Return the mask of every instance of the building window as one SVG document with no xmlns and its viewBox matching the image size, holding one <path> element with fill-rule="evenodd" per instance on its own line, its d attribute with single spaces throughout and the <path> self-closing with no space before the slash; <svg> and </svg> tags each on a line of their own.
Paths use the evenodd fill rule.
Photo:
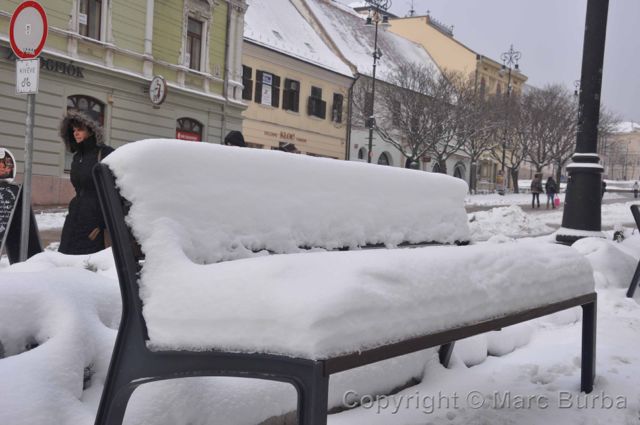
<svg viewBox="0 0 640 425">
<path fill-rule="evenodd" d="M 98 122 L 102 128 L 104 126 L 104 117 L 105 107 L 104 103 L 92 97 L 81 95 L 75 95 L 67 97 L 67 111 L 84 112 L 90 117 Z M 66 172 L 70 170 L 73 154 L 65 150 L 65 161 L 64 168 Z"/>
<path fill-rule="evenodd" d="M 486 81 L 485 77 L 483 77 L 481 78 L 480 89 L 480 95 L 483 99 L 485 97 L 486 89 Z"/>
<path fill-rule="evenodd" d="M 190 141 L 198 142 L 202 141 L 202 135 L 203 125 L 199 121 L 189 118 L 180 118 L 177 120 L 176 131 L 176 139 Z"/>
<path fill-rule="evenodd" d="M 364 147 L 361 147 L 358 151 L 358 152 L 357 156 L 358 160 L 364 160 L 366 159 L 367 151 Z"/>
<path fill-rule="evenodd" d="M 252 101 L 253 82 L 252 77 L 252 68 L 247 66 L 243 65 L 242 84 L 243 84 L 242 99 Z"/>
<path fill-rule="evenodd" d="M 268 72 L 258 70 L 256 73 L 255 102 L 264 105 L 279 107 L 280 83 L 280 77 Z"/>
<path fill-rule="evenodd" d="M 101 32 L 102 14 L 103 0 L 79 0 L 78 24 L 79 23 L 78 31 L 81 35 L 98 40 L 101 40 Z"/>
<path fill-rule="evenodd" d="M 333 97 L 332 112 L 332 121 L 337 123 L 341 123 L 342 121 L 343 106 L 344 98 L 342 94 L 334 93 Z"/>
<path fill-rule="evenodd" d="M 203 36 L 203 23 L 190 17 L 188 18 L 187 37 L 187 41 L 186 50 L 187 54 L 186 61 L 190 69 L 201 71 L 201 65 L 202 42 Z"/>
<path fill-rule="evenodd" d="M 317 87 L 312 86 L 311 91 L 311 95 L 308 100 L 308 115 L 317 117 L 322 119 L 326 118 L 326 102 L 322 100 L 322 89 Z"/>
<path fill-rule="evenodd" d="M 383 152 L 379 157 L 377 163 L 377 164 L 381 165 L 390 166 L 391 164 L 391 160 L 390 156 L 387 152 Z"/>
<path fill-rule="evenodd" d="M 283 110 L 289 110 L 295 112 L 299 112 L 299 101 L 300 85 L 299 81 L 289 79 L 285 79 L 285 84 L 283 94 Z"/>
<path fill-rule="evenodd" d="M 455 165 L 453 176 L 457 178 L 462 179 L 464 180 L 465 170 L 465 168 L 463 164 L 459 163 Z"/>
</svg>

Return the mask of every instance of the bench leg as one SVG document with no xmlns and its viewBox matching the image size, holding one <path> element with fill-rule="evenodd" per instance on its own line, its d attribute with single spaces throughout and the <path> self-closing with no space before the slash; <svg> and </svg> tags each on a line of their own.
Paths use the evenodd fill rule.
<svg viewBox="0 0 640 425">
<path fill-rule="evenodd" d="M 582 306 L 583 311 L 582 330 L 582 346 L 581 369 L 581 391 L 588 393 L 592 393 L 595 376 L 596 346 L 596 342 L 597 300 Z"/>
<path fill-rule="evenodd" d="M 637 288 L 640 284 L 639 279 L 640 281 L 640 261 L 637 266 L 632 279 L 626 295 L 629 298 L 633 298 L 635 292 Z"/>
<path fill-rule="evenodd" d="M 300 379 L 298 386 L 299 395 L 298 408 L 298 421 L 299 425 L 326 425 L 327 421 L 329 377 L 324 375 L 324 364 L 320 362 L 310 368 L 310 373 L 303 377 L 299 377 Z"/>
<path fill-rule="evenodd" d="M 439 350 L 439 360 L 441 364 L 442 365 L 446 368 L 448 368 L 450 360 L 453 350 L 455 342 L 450 342 L 450 343 L 442 345 Z"/>
</svg>

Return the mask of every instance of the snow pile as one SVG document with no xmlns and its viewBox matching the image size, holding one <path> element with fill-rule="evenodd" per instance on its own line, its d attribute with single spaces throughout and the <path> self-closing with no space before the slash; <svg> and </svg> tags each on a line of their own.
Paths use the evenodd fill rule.
<svg viewBox="0 0 640 425">
<path fill-rule="evenodd" d="M 0 423 L 13 425 L 52 424 L 92 424 L 109 362 L 120 314 L 120 295 L 116 282 L 78 267 L 70 268 L 46 269 L 41 262 L 37 267 L 39 272 L 20 272 L 8 268 L 15 273 L 0 272 L 0 341 L 4 350 L 0 363 Z"/>
<path fill-rule="evenodd" d="M 466 183 L 450 176 L 369 164 L 288 154 L 283 152 L 204 144 L 191 144 L 170 140 L 146 140 L 122 146 L 103 161 L 114 171 L 122 195 L 133 203 L 128 219 L 149 260 L 167 261 L 184 256 L 201 265 L 223 260 L 249 257 L 262 250 L 278 253 L 300 251 L 299 247 L 319 247 L 331 249 L 381 243 L 390 247 L 404 241 L 414 242 L 437 241 L 447 243 L 470 239 L 463 202 L 467 189 Z M 188 172 L 171 173 L 176 163 L 188 165 Z"/>
<path fill-rule="evenodd" d="M 554 230 L 544 222 L 543 217 L 526 214 L 521 207 L 513 204 L 512 206 L 495 208 L 487 211 L 481 211 L 469 214 L 469 225 L 473 241 L 479 241 L 486 240 L 496 235 L 503 235 L 511 237 L 517 237 L 524 234 L 534 236 L 551 233 Z"/>
</svg>

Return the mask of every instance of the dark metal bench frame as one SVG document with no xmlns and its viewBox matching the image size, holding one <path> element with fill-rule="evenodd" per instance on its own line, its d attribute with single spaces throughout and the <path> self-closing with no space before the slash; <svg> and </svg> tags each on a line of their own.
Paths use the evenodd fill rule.
<svg viewBox="0 0 640 425">
<path fill-rule="evenodd" d="M 636 290 L 640 283 L 640 261 L 637 266 L 629 286 L 626 296 L 629 298 L 633 298 Z M 640 205 L 634 203 L 630 208 L 636 224 L 638 231 L 640 231 Z"/>
<path fill-rule="evenodd" d="M 105 164 L 98 164 L 93 171 L 107 226 L 113 241 L 113 250 L 122 296 L 122 317 L 96 420 L 96 425 L 121 425 L 128 400 L 138 386 L 150 382 L 169 379 L 200 376 L 228 376 L 256 378 L 284 382 L 293 385 L 298 393 L 298 424 L 303 425 L 326 425 L 329 375 L 439 345 L 440 362 L 447 367 L 453 348 L 454 341 L 519 323 L 581 305 L 583 312 L 581 390 L 587 393 L 592 392 L 595 375 L 595 357 L 597 294 L 593 293 L 502 317 L 414 338 L 359 352 L 321 360 L 313 360 L 266 354 L 234 353 L 215 351 L 200 352 L 178 351 L 150 351 L 146 345 L 148 335 L 142 312 L 142 303 L 138 295 L 138 275 L 141 267 L 137 244 L 125 222 L 125 205 L 116 188 L 114 176 Z"/>
</svg>

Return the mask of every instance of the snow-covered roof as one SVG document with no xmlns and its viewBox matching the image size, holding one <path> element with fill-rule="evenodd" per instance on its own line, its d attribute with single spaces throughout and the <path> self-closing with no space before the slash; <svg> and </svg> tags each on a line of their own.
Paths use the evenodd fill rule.
<svg viewBox="0 0 640 425">
<path fill-rule="evenodd" d="M 245 15 L 244 39 L 307 62 L 312 63 L 344 75 L 353 76 L 351 69 L 335 54 L 331 50 L 312 27 L 289 0 L 247 0 L 249 6 Z"/>
<path fill-rule="evenodd" d="M 372 76 L 375 26 L 365 26 L 365 19 L 351 8 L 332 1 L 322 0 L 306 0 L 306 2 L 344 57 L 357 67 L 358 73 Z M 378 26 L 378 47 L 382 54 L 377 66 L 376 77 L 387 81 L 398 65 L 408 63 L 417 63 L 432 66 L 435 71 L 439 72 L 432 58 L 422 46 L 389 31 L 385 31 L 383 26 Z"/>
<path fill-rule="evenodd" d="M 637 131 L 640 131 L 640 124 L 633 122 L 622 122 L 618 123 L 614 131 L 614 132 L 619 133 L 629 133 Z"/>
</svg>

